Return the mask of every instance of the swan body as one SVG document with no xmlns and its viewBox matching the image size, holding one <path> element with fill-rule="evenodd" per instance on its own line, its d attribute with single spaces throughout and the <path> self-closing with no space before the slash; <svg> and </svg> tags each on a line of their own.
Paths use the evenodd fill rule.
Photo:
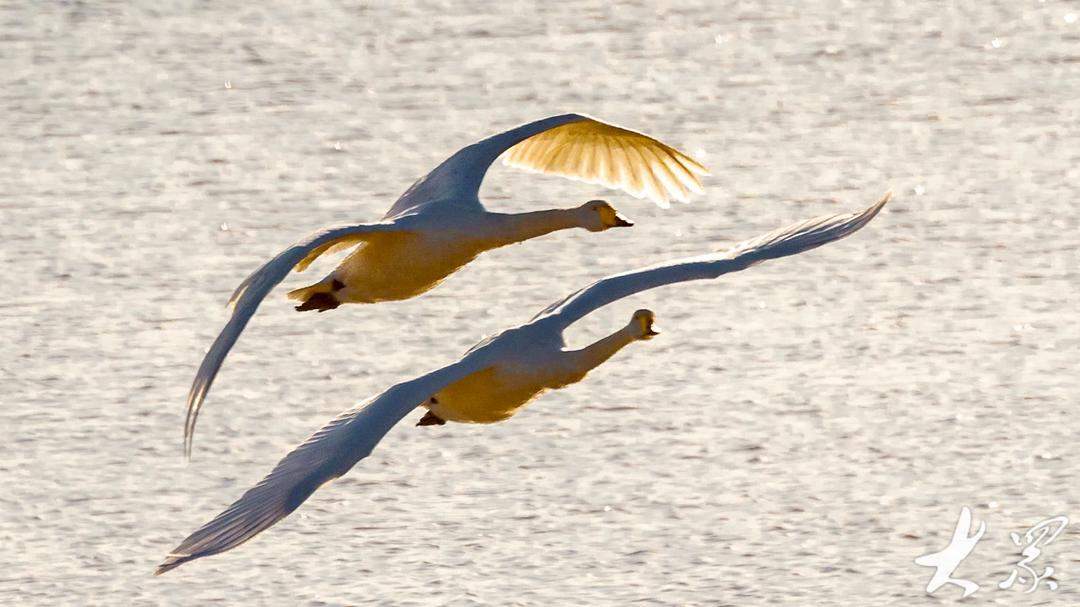
<svg viewBox="0 0 1080 607">
<path fill-rule="evenodd" d="M 456 222 L 447 222 L 441 229 L 425 226 L 414 230 L 372 235 L 359 245 L 329 274 L 319 282 L 307 287 L 291 291 L 288 296 L 306 303 L 319 293 L 331 295 L 322 306 L 313 305 L 312 309 L 328 310 L 344 303 L 370 303 L 407 299 L 421 294 L 435 287 L 451 274 L 477 257 L 480 253 L 493 247 L 488 239 L 477 238 L 465 230 Z M 416 223 L 431 223 L 422 217 Z"/>
<path fill-rule="evenodd" d="M 302 271 L 323 254 L 355 248 L 329 275 L 316 283 L 289 292 L 289 297 L 301 302 L 296 309 L 326 311 L 350 303 L 371 303 L 412 298 L 425 292 L 485 251 L 566 229 L 581 228 L 593 232 L 634 225 L 604 201 L 594 200 L 577 207 L 511 214 L 491 212 L 479 200 L 479 188 L 490 165 L 502 155 L 508 165 L 611 187 L 667 206 L 670 199 L 685 200 L 702 190 L 697 176 L 708 173 L 700 163 L 656 139 L 579 114 L 563 114 L 532 122 L 464 147 L 408 188 L 379 222 L 346 225 L 317 232 L 285 249 L 246 278 L 231 296 L 232 315 L 204 357 L 188 394 L 185 451 L 190 454 L 193 422 L 225 358 L 267 294 L 293 270 Z"/>
<path fill-rule="evenodd" d="M 540 236 L 554 231 L 579 227 L 598 231 L 631 224 L 603 201 L 590 201 L 580 207 L 528 213 L 508 214 L 474 210 L 448 212 L 444 209 L 436 209 L 429 213 L 409 215 L 394 223 L 401 226 L 399 230 L 371 234 L 319 283 L 289 293 L 290 298 L 306 301 L 311 294 L 331 291 L 337 303 L 370 303 L 411 298 L 432 289 L 454 272 L 486 251 Z M 335 281 L 341 284 L 335 288 L 329 286 Z"/>
<path fill-rule="evenodd" d="M 631 343 L 655 337 L 654 314 L 648 310 L 637 310 L 626 326 L 580 350 L 567 350 L 562 335 L 567 327 L 598 308 L 641 291 L 684 281 L 715 279 L 727 273 L 743 270 L 766 260 L 797 254 L 847 236 L 864 227 L 888 201 L 888 194 L 874 205 L 860 212 L 815 218 L 743 242 L 724 252 L 676 260 L 606 277 L 547 307 L 528 322 L 481 341 L 456 362 L 415 379 L 394 385 L 379 395 L 339 415 L 280 461 L 270 474 L 219 515 L 193 533 L 168 555 L 155 573 L 164 573 L 186 562 L 235 548 L 298 508 L 319 486 L 345 473 L 372 451 L 389 429 L 420 405 L 429 409 L 420 425 L 454 422 L 491 423 L 507 419 L 545 390 L 564 387 L 583 379 L 588 372 Z"/>
<path fill-rule="evenodd" d="M 581 381 L 587 373 L 634 340 L 651 338 L 651 313 L 643 310 L 638 312 L 629 325 L 605 339 L 581 350 L 567 350 L 560 331 L 553 331 L 551 323 L 532 323 L 501 333 L 481 348 L 477 365 L 481 369 L 443 387 L 423 404 L 432 415 L 424 417 L 437 423 L 448 421 L 463 423 L 494 423 L 507 419 L 545 391 L 562 388 Z"/>
</svg>

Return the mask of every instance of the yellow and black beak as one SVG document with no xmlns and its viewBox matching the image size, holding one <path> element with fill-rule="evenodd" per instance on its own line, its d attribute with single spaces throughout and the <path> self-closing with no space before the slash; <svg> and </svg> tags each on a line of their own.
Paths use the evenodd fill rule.
<svg viewBox="0 0 1080 607">
<path fill-rule="evenodd" d="M 659 334 L 659 332 L 656 328 L 654 322 L 654 316 L 650 315 L 643 315 L 638 318 L 641 325 L 641 331 L 643 339 L 649 339 Z"/>
</svg>

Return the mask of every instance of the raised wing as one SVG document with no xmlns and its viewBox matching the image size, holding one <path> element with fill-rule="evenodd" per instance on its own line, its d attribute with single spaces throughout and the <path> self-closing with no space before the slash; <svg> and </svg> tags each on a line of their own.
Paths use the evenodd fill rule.
<svg viewBox="0 0 1080 607">
<path fill-rule="evenodd" d="M 660 141 L 644 134 L 591 119 L 558 126 L 528 138 L 513 146 L 503 160 L 507 165 L 543 173 L 553 174 L 624 191 L 638 198 L 647 198 L 666 209 L 671 199 L 687 202 L 692 193 L 702 193 L 702 188 L 697 176 L 709 174 L 707 169 L 697 161 Z"/>
<path fill-rule="evenodd" d="M 409 188 L 387 213 L 387 219 L 427 203 L 440 202 L 462 205 L 479 205 L 478 192 L 488 168 L 501 155 L 509 150 L 505 162 L 509 165 L 537 172 L 554 174 L 625 191 L 639 198 L 647 197 L 665 208 L 671 199 L 688 200 L 690 194 L 702 192 L 698 177 L 708 171 L 697 161 L 652 137 L 579 114 L 565 114 L 550 117 L 520 126 L 461 149 Z"/>
<path fill-rule="evenodd" d="M 533 321 L 550 318 L 564 328 L 602 306 L 639 292 L 668 284 L 694 280 L 713 279 L 725 274 L 742 270 L 766 260 L 797 254 L 845 237 L 857 231 L 873 219 L 890 198 L 891 194 L 887 194 L 876 203 L 863 211 L 819 217 L 788 226 L 740 243 L 727 251 L 676 260 L 604 278 L 556 303 L 540 313 Z"/>
<path fill-rule="evenodd" d="M 321 230 L 299 241 L 280 253 L 246 278 L 235 291 L 229 301 L 229 305 L 234 305 L 232 316 L 213 343 L 200 365 L 188 395 L 184 434 L 185 452 L 190 457 L 194 428 L 200 408 L 225 358 L 269 291 L 286 277 L 293 266 L 302 269 L 319 255 L 333 247 L 345 244 L 356 244 L 372 234 L 406 230 L 398 223 L 397 222 L 352 225 Z"/>
<path fill-rule="evenodd" d="M 357 407 L 344 412 L 315 433 L 281 460 L 266 477 L 220 514 L 187 537 L 158 567 L 155 574 L 161 574 L 189 561 L 229 550 L 245 542 L 294 511 L 320 486 L 344 474 L 369 454 L 390 429 L 407 414 L 445 386 L 469 374 L 474 370 L 467 357 L 459 362 L 411 381 L 395 385 L 378 396 Z"/>
</svg>

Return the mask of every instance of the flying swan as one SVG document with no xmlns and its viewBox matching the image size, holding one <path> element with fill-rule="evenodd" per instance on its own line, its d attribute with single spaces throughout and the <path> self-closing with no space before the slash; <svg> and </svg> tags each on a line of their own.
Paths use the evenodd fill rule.
<svg viewBox="0 0 1080 607">
<path fill-rule="evenodd" d="M 462 148 L 411 186 L 393 205 L 381 221 L 323 229 L 295 243 L 248 276 L 229 298 L 234 313 L 206 353 L 189 391 L 184 435 L 185 451 L 189 456 L 197 414 L 223 361 L 265 296 L 293 270 L 302 271 L 323 254 L 356 247 L 333 271 L 317 283 L 289 292 L 288 297 L 303 302 L 295 309 L 326 311 L 345 303 L 368 303 L 406 299 L 422 294 L 485 251 L 570 228 L 583 228 L 593 232 L 634 225 L 603 200 L 592 200 L 578 207 L 511 214 L 490 212 L 479 202 L 478 191 L 489 166 L 506 151 L 504 164 L 623 190 L 637 197 L 647 197 L 665 208 L 671 199 L 687 201 L 692 193 L 702 192 L 698 177 L 708 171 L 694 159 L 651 137 L 574 113 L 543 118 Z"/>
<path fill-rule="evenodd" d="M 292 512 L 322 485 L 344 474 L 368 454 L 390 429 L 415 408 L 422 405 L 428 409 L 417 425 L 441 425 L 449 421 L 468 423 L 493 423 L 510 417 L 545 390 L 561 388 L 582 380 L 586 374 L 630 343 L 655 337 L 654 312 L 638 309 L 625 327 L 580 350 L 566 350 L 562 332 L 576 321 L 606 304 L 645 290 L 682 281 L 711 279 L 747 268 L 765 260 L 797 254 L 850 235 L 868 223 L 888 201 L 889 194 L 864 211 L 814 218 L 741 243 L 728 251 L 677 260 L 607 277 L 553 304 L 526 323 L 479 342 L 457 362 L 410 381 L 400 383 L 356 407 L 342 413 L 282 459 L 267 476 L 223 512 L 186 538 L 156 569 L 158 575 L 189 561 L 229 550 L 245 542 Z"/>
</svg>

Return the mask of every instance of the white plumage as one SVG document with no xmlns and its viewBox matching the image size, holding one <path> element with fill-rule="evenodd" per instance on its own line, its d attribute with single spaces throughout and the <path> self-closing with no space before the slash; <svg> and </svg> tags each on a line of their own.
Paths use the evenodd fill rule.
<svg viewBox="0 0 1080 607">
<path fill-rule="evenodd" d="M 479 202 L 478 191 L 489 166 L 507 150 L 507 164 L 617 188 L 666 206 L 671 198 L 682 200 L 701 189 L 697 176 L 707 173 L 700 163 L 654 138 L 578 114 L 564 114 L 529 123 L 464 147 L 415 183 L 394 203 L 381 222 L 349 225 L 320 231 L 288 247 L 245 279 L 232 295 L 233 314 L 203 359 L 188 395 L 185 429 L 185 452 L 190 454 L 195 423 L 204 400 L 223 361 L 266 295 L 294 269 L 302 271 L 322 254 L 351 247 L 356 249 L 321 281 L 288 294 L 303 303 L 296 309 L 325 311 L 346 303 L 369 303 L 410 298 L 427 291 L 484 251 L 565 229 L 582 228 L 595 232 L 631 224 L 604 201 L 591 201 L 574 208 L 510 214 L 489 211 Z"/>
<path fill-rule="evenodd" d="M 345 473 L 370 453 L 390 428 L 421 404 L 430 410 L 426 419 L 487 423 L 507 418 L 545 390 L 563 387 L 577 381 L 628 344 L 654 336 L 652 311 L 638 310 L 626 326 L 582 350 L 567 350 L 562 335 L 567 326 L 606 304 L 655 287 L 685 281 L 711 279 L 750 267 L 765 260 L 797 254 L 849 235 L 866 225 L 889 200 L 888 194 L 876 204 L 860 212 L 822 217 L 798 223 L 744 242 L 724 252 L 676 260 L 604 278 L 549 306 L 528 322 L 480 342 L 459 361 L 411 381 L 400 383 L 353 409 L 344 412 L 285 457 L 270 474 L 217 517 L 186 538 L 157 569 L 159 574 L 198 558 L 234 548 L 292 512 L 321 485 Z"/>
</svg>

